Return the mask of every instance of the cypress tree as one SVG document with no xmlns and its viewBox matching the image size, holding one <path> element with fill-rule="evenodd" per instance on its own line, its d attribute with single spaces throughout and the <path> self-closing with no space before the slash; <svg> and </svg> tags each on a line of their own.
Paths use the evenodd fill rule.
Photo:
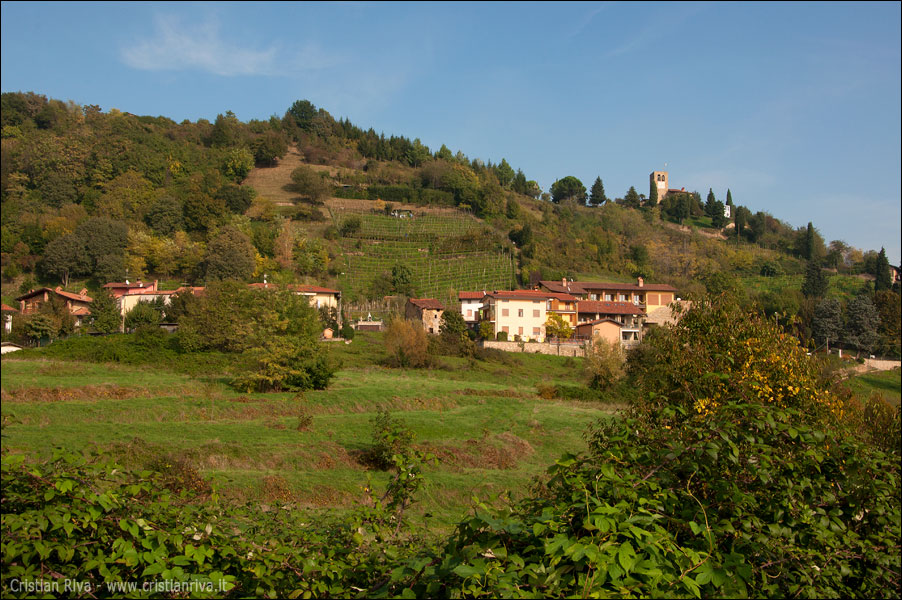
<svg viewBox="0 0 902 600">
<path fill-rule="evenodd" d="M 891 276 L 890 271 L 890 266 L 885 252 L 885 248 L 882 247 L 875 262 L 875 272 L 872 274 L 875 276 L 874 291 L 888 290 L 892 288 Z"/>
<path fill-rule="evenodd" d="M 605 192 L 601 178 L 597 177 L 590 190 L 590 204 L 597 206 L 609 201 L 606 197 Z"/>
<path fill-rule="evenodd" d="M 804 296 L 810 298 L 821 298 L 826 294 L 828 287 L 828 281 L 819 264 L 813 260 L 809 260 L 807 266 L 805 276 L 801 289 Z"/>
<path fill-rule="evenodd" d="M 807 226 L 804 250 L 804 258 L 810 261 L 814 258 L 815 252 L 815 238 L 813 225 L 810 221 Z"/>
</svg>

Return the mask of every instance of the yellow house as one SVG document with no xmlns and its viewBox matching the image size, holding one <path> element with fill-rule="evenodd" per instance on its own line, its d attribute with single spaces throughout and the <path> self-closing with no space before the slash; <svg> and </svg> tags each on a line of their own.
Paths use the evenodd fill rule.
<svg viewBox="0 0 902 600">
<path fill-rule="evenodd" d="M 340 313 L 341 299 L 341 291 L 314 285 L 304 285 L 292 284 L 285 287 L 299 295 L 306 296 L 313 307 L 318 309 L 324 307 L 333 308 Z M 254 283 L 248 285 L 253 289 L 277 289 L 280 285 L 264 282 L 262 283 Z"/>
<path fill-rule="evenodd" d="M 606 318 L 590 322 L 582 323 L 577 326 L 576 331 L 578 338 L 594 341 L 597 337 L 603 339 L 611 343 L 623 343 L 622 336 L 622 324 L 612 319 Z"/>
<path fill-rule="evenodd" d="M 607 302 L 629 302 L 649 312 L 663 306 L 667 306 L 676 299 L 676 288 L 666 284 L 647 284 L 642 277 L 638 277 L 636 283 L 592 282 L 586 281 L 569 281 L 565 279 L 558 281 L 539 281 L 539 287 L 550 292 L 564 293 L 573 295 L 581 300 Z"/>
</svg>

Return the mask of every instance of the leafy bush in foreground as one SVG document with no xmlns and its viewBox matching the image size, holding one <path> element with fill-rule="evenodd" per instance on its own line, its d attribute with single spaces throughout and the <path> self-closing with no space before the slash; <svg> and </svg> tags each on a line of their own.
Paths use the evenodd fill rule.
<svg viewBox="0 0 902 600">
<path fill-rule="evenodd" d="M 900 493 L 898 456 L 882 452 L 855 436 L 847 424 L 849 406 L 833 395 L 799 346 L 773 323 L 751 317 L 722 301 L 696 306 L 673 329 L 655 337 L 632 370 L 643 393 L 624 419 L 601 422 L 588 434 L 589 454 L 561 458 L 533 496 L 501 513 L 482 507 L 460 525 L 434 567 L 427 568 L 417 594 L 445 596 L 646 597 L 879 597 L 900 595 Z"/>
</svg>

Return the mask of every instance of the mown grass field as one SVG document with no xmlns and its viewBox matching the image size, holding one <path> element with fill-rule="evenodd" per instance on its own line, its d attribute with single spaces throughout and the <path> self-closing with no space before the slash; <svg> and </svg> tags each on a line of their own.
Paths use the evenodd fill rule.
<svg viewBox="0 0 902 600">
<path fill-rule="evenodd" d="M 892 370 L 869 373 L 850 378 L 847 383 L 854 393 L 861 397 L 867 397 L 876 392 L 888 402 L 894 406 L 899 407 L 902 400 L 902 371 L 898 367 Z"/>
<path fill-rule="evenodd" d="M 447 526 L 466 511 L 474 495 L 484 498 L 509 489 L 516 498 L 561 453 L 583 449 L 582 434 L 591 421 L 612 415 L 618 406 L 591 402 L 540 399 L 536 391 L 538 383 L 578 385 L 580 360 L 540 355 L 504 355 L 488 362 L 442 357 L 440 367 L 423 371 L 391 369 L 378 365 L 382 350 L 381 334 L 365 334 L 349 345 L 337 343 L 330 346 L 344 366 L 328 390 L 301 394 L 240 394 L 227 386 L 225 378 L 216 373 L 196 377 L 144 367 L 47 360 L 34 353 L 27 359 L 6 356 L 2 361 L 3 449 L 47 457 L 56 446 L 72 450 L 98 450 L 132 466 L 186 464 L 214 483 L 221 497 L 243 501 L 296 502 L 302 506 L 347 509 L 362 501 L 368 477 L 378 484 L 389 475 L 368 469 L 360 459 L 371 443 L 372 419 L 379 409 L 388 409 L 415 432 L 417 446 L 438 456 L 439 465 L 427 467 L 428 489 L 411 513 L 419 520 L 431 515 L 431 526 Z"/>
</svg>

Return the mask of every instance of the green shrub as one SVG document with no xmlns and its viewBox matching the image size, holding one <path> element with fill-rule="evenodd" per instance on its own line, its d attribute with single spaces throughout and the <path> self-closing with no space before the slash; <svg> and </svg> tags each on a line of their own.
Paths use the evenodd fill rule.
<svg viewBox="0 0 902 600">
<path fill-rule="evenodd" d="M 427 596 L 510 597 L 528 590 L 546 597 L 866 597 L 899 595 L 900 484 L 898 459 L 855 437 L 846 427 L 843 412 L 849 406 L 838 403 L 796 342 L 773 325 L 723 303 L 700 303 L 673 328 L 654 337 L 650 350 L 655 360 L 637 366 L 635 382 L 641 393 L 625 418 L 602 420 L 588 432 L 589 454 L 563 456 L 528 498 L 501 512 L 482 505 L 457 528 L 434 571 L 427 569 L 414 593 Z"/>
<path fill-rule="evenodd" d="M 269 392 L 317 390 L 325 389 L 337 371 L 337 367 L 331 359 L 328 352 L 317 346 L 316 342 L 302 342 L 291 338 L 283 337 L 269 341 L 262 347 L 248 350 L 247 353 L 252 364 L 247 371 L 233 378 L 232 384 L 236 389 L 247 392 Z"/>
<path fill-rule="evenodd" d="M 372 444 L 367 457 L 370 464 L 379 469 L 387 470 L 394 464 L 393 457 L 408 455 L 411 451 L 414 435 L 412 431 L 401 421 L 393 417 L 387 410 L 380 410 L 371 420 L 372 428 Z"/>
<path fill-rule="evenodd" d="M 385 334 L 385 346 L 387 353 L 387 362 L 388 366 L 411 368 L 421 368 L 430 366 L 432 361 L 429 351 L 429 345 L 427 335 L 421 323 L 404 319 L 396 318 L 389 324 Z"/>
</svg>

